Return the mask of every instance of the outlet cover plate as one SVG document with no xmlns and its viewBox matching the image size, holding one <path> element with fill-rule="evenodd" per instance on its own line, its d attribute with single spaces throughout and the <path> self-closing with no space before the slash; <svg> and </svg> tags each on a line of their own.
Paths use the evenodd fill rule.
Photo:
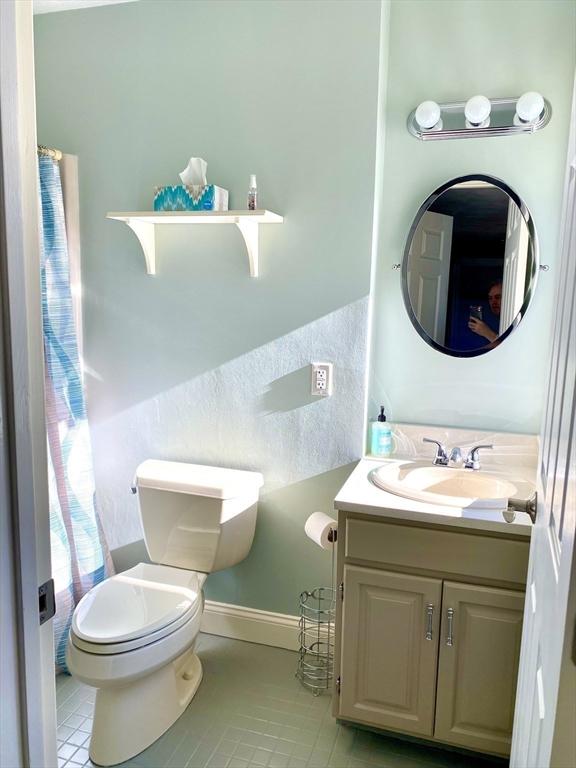
<svg viewBox="0 0 576 768">
<path fill-rule="evenodd" d="M 328 397 L 332 395 L 333 387 L 333 364 L 329 362 L 313 362 L 311 365 L 311 394 L 315 396 L 324 397 Z"/>
</svg>

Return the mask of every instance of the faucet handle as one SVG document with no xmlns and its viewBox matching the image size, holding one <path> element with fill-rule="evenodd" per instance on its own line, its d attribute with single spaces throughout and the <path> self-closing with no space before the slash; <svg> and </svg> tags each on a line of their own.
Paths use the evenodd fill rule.
<svg viewBox="0 0 576 768">
<path fill-rule="evenodd" d="M 449 459 L 446 450 L 445 446 L 439 441 L 429 438 L 425 437 L 421 440 L 426 443 L 431 443 L 436 445 L 437 447 L 436 455 L 432 463 L 435 465 L 447 466 Z"/>
<path fill-rule="evenodd" d="M 493 449 L 493 444 L 485 444 L 481 445 L 478 445 L 471 448 L 464 463 L 464 467 L 479 471 L 480 467 L 480 463 L 478 458 L 478 454 L 481 449 Z"/>
</svg>

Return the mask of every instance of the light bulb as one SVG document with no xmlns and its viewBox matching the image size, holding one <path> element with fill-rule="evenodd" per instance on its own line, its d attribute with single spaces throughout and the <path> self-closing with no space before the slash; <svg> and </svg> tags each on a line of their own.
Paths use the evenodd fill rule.
<svg viewBox="0 0 576 768">
<path fill-rule="evenodd" d="M 540 117 L 544 110 L 544 100 L 541 94 L 537 92 L 526 92 L 517 100 L 516 109 L 515 123 L 520 124 L 535 123 Z"/>
<path fill-rule="evenodd" d="M 465 115 L 467 122 L 467 127 L 475 128 L 478 127 L 487 127 L 489 124 L 489 118 L 491 110 L 491 103 L 489 99 L 482 95 L 476 95 L 468 100 L 465 106 Z"/>
<path fill-rule="evenodd" d="M 437 126 L 440 120 L 441 112 L 439 105 L 433 101 L 424 101 L 418 105 L 415 114 L 416 121 L 420 127 L 425 130 L 429 130 Z"/>
</svg>

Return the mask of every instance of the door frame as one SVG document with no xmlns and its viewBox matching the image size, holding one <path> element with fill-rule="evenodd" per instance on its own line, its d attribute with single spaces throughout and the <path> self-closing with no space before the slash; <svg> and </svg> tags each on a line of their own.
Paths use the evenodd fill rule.
<svg viewBox="0 0 576 768">
<path fill-rule="evenodd" d="M 57 765 L 55 678 L 52 620 L 39 624 L 39 586 L 51 578 L 50 534 L 46 439 L 44 409 L 44 376 L 40 271 L 41 256 L 39 190 L 37 161 L 32 0 L 3 0 L 0 4 L 0 223 L 0 285 L 2 306 L 3 394 L 6 429 L 2 436 L 3 457 L 8 467 L 6 493 L 9 502 L 1 510 L 11 530 L 11 540 L 1 545 L 13 548 L 15 629 L 16 642 L 12 650 L 11 662 L 18 671 L 19 690 L 15 696 L 20 715 L 20 734 L 8 734 L 15 746 L 18 739 L 22 765 L 37 768 Z"/>
<path fill-rule="evenodd" d="M 0 135 L 1 166 L 0 173 L 0 284 L 3 318 L 5 406 L 7 415 L 7 429 L 2 441 L 10 466 L 7 489 L 11 502 L 8 509 L 2 508 L 12 526 L 15 563 L 18 651 L 15 659 L 21 682 L 20 689 L 22 764 L 34 768 L 56 765 L 56 729 L 52 621 L 40 625 L 38 618 L 38 586 L 51 577 L 48 487 L 46 460 L 40 279 L 40 218 L 36 154 L 36 128 L 32 0 L 1 0 L 0 5 Z"/>
</svg>

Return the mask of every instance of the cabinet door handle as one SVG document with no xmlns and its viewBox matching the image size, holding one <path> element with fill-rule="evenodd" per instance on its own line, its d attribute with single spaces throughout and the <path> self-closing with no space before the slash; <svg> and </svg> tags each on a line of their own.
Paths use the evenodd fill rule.
<svg viewBox="0 0 576 768">
<path fill-rule="evenodd" d="M 447 636 L 446 645 L 451 647 L 453 644 L 453 626 L 454 608 L 448 608 L 447 613 Z"/>
<path fill-rule="evenodd" d="M 433 640 L 433 619 L 434 605 L 430 603 L 426 606 L 427 624 L 427 628 L 425 636 L 425 640 Z"/>
</svg>

